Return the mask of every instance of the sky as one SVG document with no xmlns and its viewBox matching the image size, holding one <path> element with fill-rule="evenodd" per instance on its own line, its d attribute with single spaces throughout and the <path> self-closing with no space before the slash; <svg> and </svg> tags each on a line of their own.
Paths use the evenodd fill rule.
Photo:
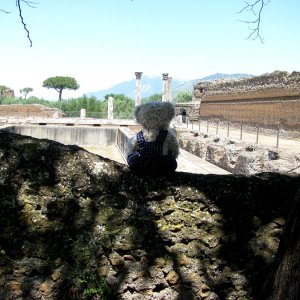
<svg viewBox="0 0 300 300">
<path fill-rule="evenodd" d="M 246 5 L 244 0 L 114 0 L 36 0 L 35 8 L 29 7 L 23 3 L 23 16 L 33 43 L 31 47 L 20 22 L 15 0 L 3 0 L 0 4 L 0 9 L 11 12 L 7 14 L 0 11 L 0 84 L 14 89 L 16 96 L 20 96 L 19 90 L 25 87 L 34 88 L 30 95 L 50 100 L 57 100 L 59 94 L 55 90 L 42 87 L 43 80 L 53 76 L 73 76 L 81 87 L 77 91 L 67 90 L 63 91 L 63 99 L 82 96 L 83 94 L 108 88 L 121 82 L 135 79 L 134 72 L 139 71 L 146 75 L 160 76 L 165 73 L 174 78 L 187 80 L 201 78 L 216 73 L 245 73 L 258 75 L 279 70 L 290 72 L 300 70 L 300 0 L 273 0 L 263 9 L 261 23 L 261 35 L 265 41 L 247 39 L 252 25 L 240 21 L 251 21 L 257 17 L 250 12 L 237 13 Z M 255 1 L 248 0 L 249 4 Z"/>
</svg>

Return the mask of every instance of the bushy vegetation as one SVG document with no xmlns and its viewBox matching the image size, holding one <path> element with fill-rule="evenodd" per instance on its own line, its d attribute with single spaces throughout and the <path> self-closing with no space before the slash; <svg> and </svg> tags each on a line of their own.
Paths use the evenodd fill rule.
<svg viewBox="0 0 300 300">
<path fill-rule="evenodd" d="M 135 101 L 132 99 L 128 97 L 123 94 L 115 94 L 111 96 L 114 98 L 113 106 L 114 104 L 114 118 L 121 119 L 132 119 L 135 106 Z M 107 105 L 108 97 L 105 97 L 105 100 L 103 101 L 106 106 L 106 110 L 105 110 L 107 113 Z"/>
<path fill-rule="evenodd" d="M 102 101 L 93 96 L 89 97 L 85 95 L 81 97 L 60 101 L 51 101 L 42 99 L 32 96 L 22 100 L 22 97 L 16 98 L 0 97 L 0 104 L 38 104 L 53 108 L 54 107 L 61 110 L 69 117 L 78 117 L 80 114 L 80 109 L 86 109 L 86 116 L 93 118 L 107 118 L 108 98 L 113 96 L 113 101 L 114 119 L 132 119 L 134 114 L 135 104 L 134 100 L 122 94 L 107 94 Z M 173 101 L 176 102 L 188 102 L 192 101 L 192 93 L 188 91 L 182 91 L 177 94 Z M 149 97 L 142 99 L 142 103 L 162 101 L 162 95 L 160 92 Z"/>
<path fill-rule="evenodd" d="M 80 115 L 80 109 L 86 109 L 87 117 L 100 118 L 107 118 L 108 96 L 112 96 L 114 99 L 113 103 L 114 109 L 114 118 L 119 119 L 132 119 L 135 106 L 134 100 L 122 94 L 113 94 L 105 96 L 105 100 L 99 100 L 95 97 L 90 97 L 84 96 L 67 100 L 61 101 L 50 101 L 34 97 L 30 97 L 26 100 L 19 98 L 6 98 L 0 97 L 0 104 L 40 104 L 49 107 L 54 107 L 58 108 L 64 112 L 67 116 L 74 117 Z"/>
<path fill-rule="evenodd" d="M 191 102 L 192 100 L 192 92 L 190 91 L 181 91 L 177 93 L 174 99 L 174 102 L 179 103 L 187 102 Z"/>
<path fill-rule="evenodd" d="M 103 102 L 98 100 L 94 97 L 88 97 L 85 96 L 77 98 L 61 101 L 59 101 L 55 102 L 55 107 L 61 109 L 66 115 L 71 117 L 80 115 L 80 109 L 86 109 L 87 113 L 87 117 L 104 118 L 106 118 L 107 112 L 107 107 Z"/>
<path fill-rule="evenodd" d="M 146 98 L 142 99 L 142 105 L 143 103 L 152 102 L 158 102 L 162 101 L 162 95 L 161 93 L 157 93 L 155 94 L 154 94 Z"/>
<path fill-rule="evenodd" d="M 56 102 L 42 99 L 35 97 L 32 96 L 25 100 L 21 98 L 14 98 L 4 97 L 0 97 L 0 104 L 8 104 L 6 105 L 13 104 L 40 104 L 49 107 L 55 107 Z"/>
<path fill-rule="evenodd" d="M 190 91 L 181 91 L 177 93 L 173 100 L 174 103 L 192 102 L 192 92 Z M 161 101 L 162 101 L 162 95 L 161 93 L 158 93 L 154 94 L 149 97 L 142 99 L 142 103 Z"/>
</svg>

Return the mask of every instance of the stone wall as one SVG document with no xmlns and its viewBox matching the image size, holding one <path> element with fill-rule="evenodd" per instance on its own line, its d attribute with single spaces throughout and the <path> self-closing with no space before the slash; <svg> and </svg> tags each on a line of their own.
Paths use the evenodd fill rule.
<svg viewBox="0 0 300 300">
<path fill-rule="evenodd" d="M 299 99 L 280 101 L 273 101 L 269 100 L 258 102 L 259 101 L 238 102 L 229 102 L 209 103 L 203 102 L 201 105 L 200 114 L 201 120 L 213 119 L 225 122 L 237 122 L 256 127 L 270 128 L 275 129 L 279 125 L 285 130 L 296 130 L 300 129 L 300 96 Z"/>
<path fill-rule="evenodd" d="M 7 105 L 4 104 L 0 105 L 0 117 L 14 118 L 18 118 L 39 117 L 46 118 L 63 117 L 64 113 L 60 110 L 56 108 L 52 108 L 48 107 L 38 104 L 13 104 Z"/>
<path fill-rule="evenodd" d="M 289 174 L 300 174 L 300 149 L 294 149 L 291 151 L 285 151 L 274 148 L 241 141 L 237 141 L 229 138 L 220 138 L 212 135 L 184 130 L 177 130 L 177 135 L 180 147 L 189 152 L 197 156 L 205 159 L 211 163 L 234 174 L 252 175 L 264 172 L 275 172 Z"/>
<path fill-rule="evenodd" d="M 243 122 L 257 126 L 270 127 L 281 125 L 288 129 L 296 129 L 300 128 L 300 73 L 296 72 L 290 73 L 277 71 L 270 74 L 266 74 L 251 78 L 235 80 L 222 79 L 215 81 L 197 83 L 194 87 L 194 98 L 201 102 L 200 115 L 201 119 L 214 118 L 234 122 Z"/>
<path fill-rule="evenodd" d="M 184 299 L 223 300 L 259 299 L 258 295 L 268 269 L 276 254 L 286 217 L 291 209 L 299 184 L 299 177 L 286 176 L 278 174 L 262 174 L 254 176 L 220 175 L 194 175 L 186 173 L 177 173 L 170 177 L 138 177 L 121 165 L 88 152 L 76 146 L 65 146 L 54 141 L 40 140 L 6 132 L 0 132 L 0 299 L 41 299 L 50 300 L 71 299 L 168 300 Z"/>
<path fill-rule="evenodd" d="M 3 92 L 3 97 L 12 98 L 14 98 L 15 97 L 14 90 L 10 89 L 6 90 Z"/>
<path fill-rule="evenodd" d="M 199 120 L 200 102 L 196 102 L 190 103 L 176 103 L 175 105 L 176 117 L 184 112 L 189 118 L 189 120 Z"/>
</svg>

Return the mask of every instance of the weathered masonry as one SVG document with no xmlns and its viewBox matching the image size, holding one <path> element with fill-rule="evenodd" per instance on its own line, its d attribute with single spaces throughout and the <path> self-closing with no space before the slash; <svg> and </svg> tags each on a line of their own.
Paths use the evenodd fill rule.
<svg viewBox="0 0 300 300">
<path fill-rule="evenodd" d="M 38 104 L 11 104 L 7 105 L 3 104 L 0 107 L 0 117 L 21 118 L 31 118 L 35 117 L 48 118 L 60 118 L 64 116 L 64 113 L 60 110 L 56 108 L 52 108 L 48 107 Z"/>
<path fill-rule="evenodd" d="M 300 129 L 300 72 L 289 73 L 285 72 L 275 71 L 275 72 L 255 77 L 236 80 L 229 80 L 223 79 L 216 81 L 199 82 L 194 87 L 194 100 L 200 107 L 198 116 L 202 119 L 219 119 L 220 121 L 241 122 L 252 125 L 272 128 L 279 125 L 283 126 L 287 129 Z"/>
</svg>

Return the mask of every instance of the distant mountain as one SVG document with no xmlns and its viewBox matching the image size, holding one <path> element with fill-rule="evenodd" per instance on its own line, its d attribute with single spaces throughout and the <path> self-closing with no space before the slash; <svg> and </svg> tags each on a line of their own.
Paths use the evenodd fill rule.
<svg viewBox="0 0 300 300">
<path fill-rule="evenodd" d="M 200 81 L 210 81 L 219 79 L 224 78 L 233 78 L 237 79 L 242 78 L 249 78 L 253 77 L 253 75 L 244 73 L 229 74 L 219 73 L 215 73 L 217 74 L 210 75 L 206 77 L 201 78 Z"/>
<path fill-rule="evenodd" d="M 135 100 L 136 90 L 136 80 L 134 79 L 129 81 L 122 82 L 116 85 L 115 85 L 108 89 L 92 92 L 85 94 L 88 96 L 94 96 L 99 99 L 104 99 L 105 95 L 110 94 L 123 94 Z M 162 78 L 158 76 L 150 76 L 144 75 L 141 79 L 141 90 L 142 98 L 146 98 L 154 94 L 158 93 L 162 93 Z M 172 80 L 172 86 L 180 85 L 186 81 L 176 80 Z"/>
<path fill-rule="evenodd" d="M 194 84 L 200 81 L 207 81 L 216 80 L 222 78 L 246 78 L 253 77 L 253 75 L 240 73 L 236 74 L 229 74 L 217 73 L 212 75 L 198 79 L 188 80 L 181 80 L 173 78 L 172 83 L 172 90 L 173 98 L 179 91 L 192 91 Z M 135 99 L 135 93 L 136 95 L 135 86 L 137 80 L 133 79 L 129 81 L 125 81 L 111 87 L 111 88 L 88 93 L 86 95 L 90 97 L 94 96 L 98 99 L 104 99 L 105 95 L 110 94 L 123 94 L 128 97 Z M 154 94 L 158 93 L 162 93 L 162 78 L 158 76 L 150 76 L 144 75 L 141 79 L 141 90 L 142 98 L 146 98 Z"/>
</svg>

